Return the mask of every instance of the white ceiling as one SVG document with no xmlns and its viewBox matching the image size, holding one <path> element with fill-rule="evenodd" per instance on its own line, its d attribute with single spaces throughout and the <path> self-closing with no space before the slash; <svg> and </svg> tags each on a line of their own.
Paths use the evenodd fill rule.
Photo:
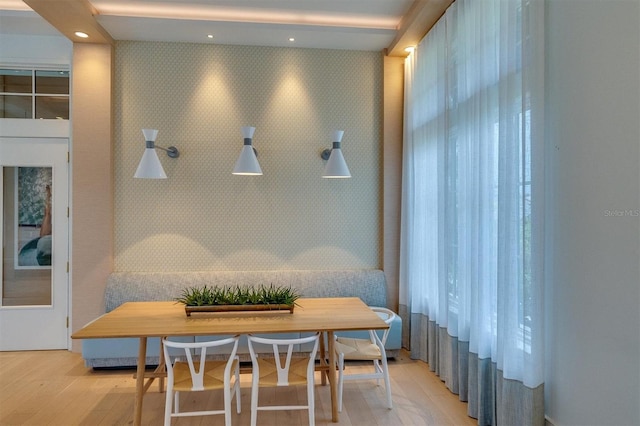
<svg viewBox="0 0 640 426">
<path fill-rule="evenodd" d="M 169 41 L 207 43 L 341 49 L 379 51 L 388 47 L 394 40 L 403 17 L 410 9 L 415 0 L 166 0 L 88 0 L 97 12 L 96 21 L 116 40 Z M 58 31 L 20 0 L 0 0 L 0 34 L 60 35 Z"/>
</svg>

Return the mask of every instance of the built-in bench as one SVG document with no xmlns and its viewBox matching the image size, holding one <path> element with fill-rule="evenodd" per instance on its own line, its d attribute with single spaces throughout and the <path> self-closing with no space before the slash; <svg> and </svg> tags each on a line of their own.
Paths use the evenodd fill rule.
<svg viewBox="0 0 640 426">
<path fill-rule="evenodd" d="M 289 286 L 298 291 L 302 297 L 360 297 L 367 305 L 387 307 L 386 293 L 387 289 L 385 276 L 382 270 L 362 269 L 358 270 L 299 270 L 253 271 L 153 272 L 113 272 L 108 279 L 105 292 L 105 312 L 109 312 L 126 302 L 133 301 L 171 301 L 180 296 L 183 290 L 190 287 L 210 286 L 258 286 L 262 285 Z M 139 339 L 135 338 L 84 339 L 82 343 L 83 347 L 82 354 L 87 366 L 96 368 L 131 367 L 136 365 Z M 396 357 L 401 347 L 402 320 L 398 317 L 391 326 L 386 346 L 388 357 Z M 149 338 L 147 346 L 147 365 L 157 365 L 159 358 L 159 338 Z M 240 341 L 239 352 L 241 359 L 248 359 L 248 349 L 245 336 Z M 346 332 L 337 334 L 366 337 L 366 332 Z M 207 337 L 199 336 L 195 339 L 201 340 Z"/>
</svg>

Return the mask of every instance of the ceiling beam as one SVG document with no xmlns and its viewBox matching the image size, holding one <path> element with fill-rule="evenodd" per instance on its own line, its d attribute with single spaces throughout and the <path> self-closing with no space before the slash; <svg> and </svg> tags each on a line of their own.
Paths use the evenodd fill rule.
<svg viewBox="0 0 640 426">
<path fill-rule="evenodd" d="M 444 13 L 454 0 L 415 0 L 408 11 L 403 17 L 398 27 L 396 36 L 390 45 L 386 49 L 386 56 L 406 56 L 409 54 L 404 49 L 409 46 L 416 46 Z"/>
<path fill-rule="evenodd" d="M 96 21 L 95 17 L 98 13 L 88 0 L 22 0 L 26 4 L 54 27 L 63 35 L 73 42 L 84 43 L 114 44 L 114 40 L 108 32 Z M 89 38 L 82 38 L 75 35 L 75 31 L 81 31 L 87 34 Z"/>
</svg>

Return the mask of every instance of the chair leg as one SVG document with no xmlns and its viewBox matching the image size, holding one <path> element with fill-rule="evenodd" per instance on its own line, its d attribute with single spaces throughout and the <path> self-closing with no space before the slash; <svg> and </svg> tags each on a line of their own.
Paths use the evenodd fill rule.
<svg viewBox="0 0 640 426">
<path fill-rule="evenodd" d="M 165 409 L 164 426 L 170 426 L 171 424 L 172 402 L 173 404 L 173 393 L 172 389 L 167 389 L 165 399 Z"/>
<path fill-rule="evenodd" d="M 236 366 L 235 375 L 235 381 L 234 385 L 235 391 L 236 405 L 236 409 L 238 414 L 241 413 L 241 400 L 240 385 L 239 366 L 237 362 Z"/>
<path fill-rule="evenodd" d="M 309 422 L 309 426 L 315 426 L 315 407 L 314 386 L 314 382 L 310 380 L 307 384 L 307 393 L 308 403 L 307 401 L 308 408 Z"/>
<path fill-rule="evenodd" d="M 256 370 L 254 369 L 253 373 L 251 395 L 251 426 L 257 426 L 258 397 L 258 379 Z"/>
<path fill-rule="evenodd" d="M 392 409 L 392 399 L 390 381 L 388 366 L 388 364 L 385 356 L 383 356 L 382 359 L 382 366 L 383 376 L 385 384 L 385 387 L 387 399 L 387 405 L 389 409 Z"/>
<path fill-rule="evenodd" d="M 224 407 L 225 426 L 231 426 L 231 398 L 233 394 L 230 388 L 225 386 L 223 393 Z"/>
<path fill-rule="evenodd" d="M 239 415 L 241 412 L 241 400 L 240 387 L 240 383 L 238 380 L 234 386 L 234 390 L 236 402 L 236 411 Z"/>
<path fill-rule="evenodd" d="M 344 381 L 344 355 L 340 354 L 338 358 L 338 396 L 337 394 L 338 402 L 338 412 L 342 412 L 343 389 Z"/>
</svg>

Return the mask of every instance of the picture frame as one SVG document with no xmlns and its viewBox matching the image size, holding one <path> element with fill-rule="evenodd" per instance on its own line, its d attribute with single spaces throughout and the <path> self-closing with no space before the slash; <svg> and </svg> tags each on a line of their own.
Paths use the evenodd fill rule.
<svg viewBox="0 0 640 426">
<path fill-rule="evenodd" d="M 15 167 L 15 211 L 14 222 L 15 226 L 14 233 L 15 238 L 14 269 L 51 269 L 51 249 L 52 245 L 51 222 L 52 167 Z"/>
</svg>

